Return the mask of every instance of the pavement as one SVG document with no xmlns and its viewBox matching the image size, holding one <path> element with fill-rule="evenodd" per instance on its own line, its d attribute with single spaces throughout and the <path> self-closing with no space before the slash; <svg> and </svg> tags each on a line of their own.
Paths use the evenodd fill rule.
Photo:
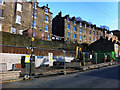
<svg viewBox="0 0 120 90">
<path fill-rule="evenodd" d="M 72 74 L 60 75 L 51 77 L 39 78 L 28 80 L 16 81 L 17 82 L 4 83 L 2 84 L 2 88 L 118 88 L 120 83 L 119 72 L 119 66 L 108 66 L 110 67 L 105 67 L 98 69 L 94 69 L 89 71 L 79 72 Z"/>
<path fill-rule="evenodd" d="M 83 71 L 87 71 L 93 69 L 99 69 L 99 66 L 101 68 L 102 66 L 102 68 L 106 66 L 108 66 L 108 64 L 106 65 L 103 63 L 96 65 L 90 65 L 83 67 L 82 68 L 84 69 L 76 70 L 70 69 L 66 69 L 66 74 L 70 74 L 79 72 Z M 30 78 L 34 79 L 32 78 L 46 77 L 60 75 L 64 75 L 64 72 L 60 72 L 60 71 L 64 71 L 64 69 L 60 69 L 62 70 L 57 70 L 55 71 L 54 69 L 54 72 L 50 71 L 43 74 L 44 75 L 39 75 L 31 76 Z M 9 79 L 0 81 L 0 83 L 7 83 L 11 82 L 24 80 L 24 77 L 19 77 L 21 78 Z M 114 62 L 113 65 L 116 65 Z"/>
</svg>

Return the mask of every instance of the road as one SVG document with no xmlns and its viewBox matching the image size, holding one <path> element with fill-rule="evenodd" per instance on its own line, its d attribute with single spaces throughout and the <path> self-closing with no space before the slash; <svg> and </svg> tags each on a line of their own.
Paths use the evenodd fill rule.
<svg viewBox="0 0 120 90">
<path fill-rule="evenodd" d="M 4 89 L 5 88 L 118 88 L 118 86 L 120 83 L 118 82 L 119 78 L 118 76 L 119 76 L 118 68 L 120 67 L 117 66 L 113 66 L 109 67 L 106 67 L 98 69 L 88 71 L 84 72 L 80 72 L 73 74 L 62 75 L 58 76 L 42 78 L 38 78 L 30 80 L 16 81 L 18 82 L 5 83 L 2 85 Z"/>
</svg>

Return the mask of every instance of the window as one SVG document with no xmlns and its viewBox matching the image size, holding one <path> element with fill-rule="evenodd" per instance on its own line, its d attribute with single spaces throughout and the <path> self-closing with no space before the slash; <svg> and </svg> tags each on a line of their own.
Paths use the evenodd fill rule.
<svg viewBox="0 0 120 90">
<path fill-rule="evenodd" d="M 80 35 L 79 40 L 81 40 L 81 36 Z"/>
<path fill-rule="evenodd" d="M 91 31 L 89 31 L 90 36 L 91 35 Z"/>
<path fill-rule="evenodd" d="M 95 30 L 94 26 L 93 29 L 94 30 Z"/>
<path fill-rule="evenodd" d="M 45 25 L 45 32 L 48 32 L 48 27 L 49 26 Z"/>
<path fill-rule="evenodd" d="M 76 21 L 74 21 L 74 24 L 76 24 Z"/>
<path fill-rule="evenodd" d="M 93 41 L 95 41 L 95 37 L 93 37 Z"/>
<path fill-rule="evenodd" d="M 85 29 L 85 35 L 87 33 Z"/>
<path fill-rule="evenodd" d="M 95 35 L 95 31 L 93 31 L 93 35 Z"/>
<path fill-rule="evenodd" d="M 34 7 L 37 8 L 37 4 L 35 3 L 34 2 Z"/>
<path fill-rule="evenodd" d="M 4 4 L 4 0 L 0 0 L 0 3 L 3 4 Z"/>
<path fill-rule="evenodd" d="M 85 35 L 84 38 L 85 42 L 87 40 Z"/>
<path fill-rule="evenodd" d="M 45 12 L 46 13 L 48 13 L 48 9 L 46 7 Z"/>
<path fill-rule="evenodd" d="M 98 33 L 97 31 L 97 35 L 98 37 Z"/>
<path fill-rule="evenodd" d="M 45 19 L 45 21 L 48 22 L 48 16 L 46 14 Z"/>
<path fill-rule="evenodd" d="M 17 4 L 17 11 L 21 12 L 22 10 L 22 5 L 18 3 Z"/>
<path fill-rule="evenodd" d="M 16 16 L 16 23 L 21 24 L 21 16 L 17 15 Z"/>
<path fill-rule="evenodd" d="M 91 37 L 89 37 L 89 42 L 91 42 Z"/>
<path fill-rule="evenodd" d="M 74 31 L 76 31 L 76 27 L 74 25 Z"/>
<path fill-rule="evenodd" d="M 69 32 L 67 32 L 67 37 L 69 37 Z"/>
<path fill-rule="evenodd" d="M 70 21 L 68 17 L 67 19 L 69 21 Z"/>
<path fill-rule="evenodd" d="M 82 33 L 82 30 L 80 28 L 80 33 Z"/>
<path fill-rule="evenodd" d="M 3 9 L 0 9 L 0 17 L 3 17 Z"/>
<path fill-rule="evenodd" d="M 86 29 L 86 25 L 85 23 L 85 27 Z"/>
<path fill-rule="evenodd" d="M 80 23 L 80 27 L 82 27 L 82 23 Z"/>
<path fill-rule="evenodd" d="M 36 21 L 34 21 L 34 28 L 36 28 Z"/>
<path fill-rule="evenodd" d="M 23 35 L 23 30 L 19 30 L 19 34 L 22 35 Z"/>
<path fill-rule="evenodd" d="M 2 31 L 2 23 L 0 23 L 0 31 Z"/>
<path fill-rule="evenodd" d="M 48 40 L 50 40 L 50 35 L 48 35 Z"/>
<path fill-rule="evenodd" d="M 67 29 L 70 29 L 70 25 L 68 23 L 67 25 Z"/>
<path fill-rule="evenodd" d="M 16 28 L 11 28 L 11 33 L 16 34 Z"/>
<path fill-rule="evenodd" d="M 22 2 L 22 0 L 17 0 L 17 2 Z"/>
<path fill-rule="evenodd" d="M 37 17 L 37 11 L 34 11 L 34 17 Z"/>
<path fill-rule="evenodd" d="M 74 34 L 74 40 L 76 38 L 76 34 Z"/>
<path fill-rule="evenodd" d="M 70 39 L 69 41 L 69 45 L 71 43 Z"/>
<path fill-rule="evenodd" d="M 100 35 L 101 37 L 101 32 Z"/>
</svg>

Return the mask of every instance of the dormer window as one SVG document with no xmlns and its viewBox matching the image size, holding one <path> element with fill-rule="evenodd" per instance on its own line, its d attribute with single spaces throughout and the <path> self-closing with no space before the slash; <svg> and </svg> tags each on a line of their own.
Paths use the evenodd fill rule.
<svg viewBox="0 0 120 90">
<path fill-rule="evenodd" d="M 70 21 L 68 17 L 67 19 L 69 21 Z"/>
<path fill-rule="evenodd" d="M 86 29 L 86 25 L 85 23 L 85 27 Z"/>
<path fill-rule="evenodd" d="M 91 29 L 91 26 L 88 27 Z"/>
<path fill-rule="evenodd" d="M 76 21 L 74 21 L 74 24 L 76 24 Z"/>
<path fill-rule="evenodd" d="M 34 4 L 35 10 L 37 8 L 37 4 L 35 2 Z"/>
<path fill-rule="evenodd" d="M 80 27 L 82 27 L 82 23 L 80 23 Z"/>
<path fill-rule="evenodd" d="M 48 9 L 46 7 L 45 9 L 45 13 L 48 13 Z"/>
</svg>

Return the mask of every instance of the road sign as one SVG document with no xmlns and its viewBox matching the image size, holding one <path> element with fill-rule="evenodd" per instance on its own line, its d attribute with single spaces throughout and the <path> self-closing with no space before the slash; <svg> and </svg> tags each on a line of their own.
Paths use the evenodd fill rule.
<svg viewBox="0 0 120 90">
<path fill-rule="evenodd" d="M 26 55 L 25 58 L 25 63 L 30 63 L 30 55 Z"/>
<path fill-rule="evenodd" d="M 49 59 L 49 61 L 53 61 L 53 53 L 48 53 Z"/>
</svg>

